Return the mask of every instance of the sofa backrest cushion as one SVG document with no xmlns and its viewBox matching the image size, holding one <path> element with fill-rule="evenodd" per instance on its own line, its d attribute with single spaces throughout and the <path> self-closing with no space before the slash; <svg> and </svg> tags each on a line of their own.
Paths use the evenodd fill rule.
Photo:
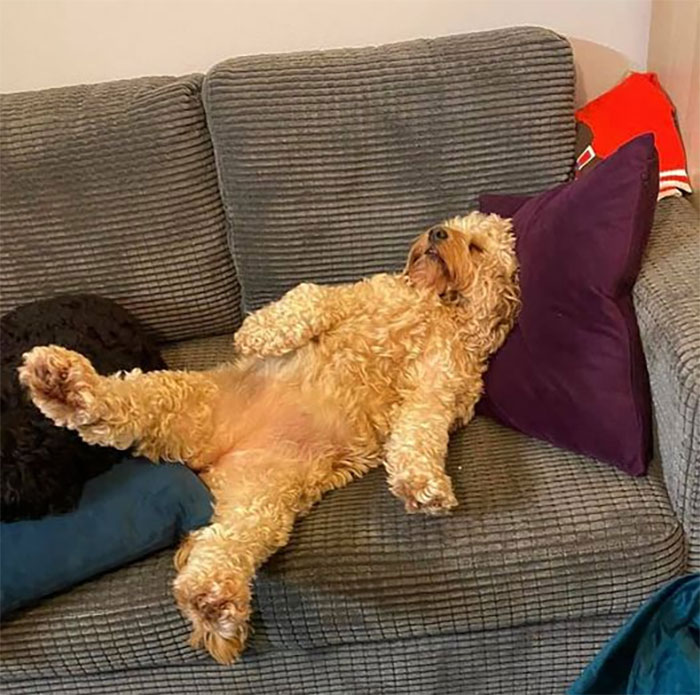
<svg viewBox="0 0 700 695">
<path fill-rule="evenodd" d="M 225 218 L 218 190 L 215 164 L 201 100 L 201 75 L 180 78 L 158 77 L 6 95 L 0 97 L 0 228 L 2 232 L 2 290 L 0 309 L 2 314 L 22 303 L 61 293 L 94 293 L 116 300 L 133 312 L 156 337 L 165 340 L 220 334 L 234 329 L 239 321 L 240 293 L 226 242 Z"/>
<path fill-rule="evenodd" d="M 236 58 L 215 66 L 205 78 L 203 96 L 215 150 L 230 233 L 229 238 L 243 292 L 244 308 L 250 311 L 275 298 L 300 281 L 339 282 L 401 267 L 411 239 L 430 224 L 475 207 L 481 192 L 532 193 L 564 181 L 572 170 L 574 150 L 573 92 L 574 76 L 571 48 L 566 40 L 547 30 L 523 27 L 512 29 L 395 44 L 384 47 Z"/>
</svg>

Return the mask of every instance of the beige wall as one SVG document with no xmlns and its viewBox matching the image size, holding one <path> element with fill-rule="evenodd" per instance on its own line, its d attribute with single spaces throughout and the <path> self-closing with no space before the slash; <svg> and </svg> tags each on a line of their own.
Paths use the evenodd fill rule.
<svg viewBox="0 0 700 695">
<path fill-rule="evenodd" d="M 177 74 L 206 70 L 214 63 L 235 55 L 373 44 L 523 24 L 547 26 L 572 39 L 577 59 L 579 103 L 611 87 L 628 68 L 645 69 L 652 0 L 0 0 L 0 93 L 153 74 Z"/>
<path fill-rule="evenodd" d="M 692 198 L 696 207 L 700 207 L 700 21 L 700 3 L 695 0 L 653 0 L 648 59 L 648 69 L 657 72 L 661 82 L 676 107 L 679 124 L 686 150 L 688 169 L 694 191 Z"/>
</svg>

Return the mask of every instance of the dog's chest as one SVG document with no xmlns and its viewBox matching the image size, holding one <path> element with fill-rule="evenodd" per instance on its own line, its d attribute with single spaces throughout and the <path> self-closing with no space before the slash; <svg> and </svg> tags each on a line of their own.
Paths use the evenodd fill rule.
<svg viewBox="0 0 700 695">
<path fill-rule="evenodd" d="M 320 337 L 312 348 L 319 363 L 367 379 L 378 379 L 383 382 L 394 381 L 394 375 L 403 372 L 422 352 L 430 334 L 430 320 L 425 311 L 414 305 L 394 305 L 387 307 L 377 307 L 371 310 L 359 311 Z"/>
</svg>

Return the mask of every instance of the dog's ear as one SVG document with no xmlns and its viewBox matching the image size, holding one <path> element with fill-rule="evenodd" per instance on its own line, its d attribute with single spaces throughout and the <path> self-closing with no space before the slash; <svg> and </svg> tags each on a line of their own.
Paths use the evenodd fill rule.
<svg viewBox="0 0 700 695">
<path fill-rule="evenodd" d="M 520 307 L 520 297 L 517 283 L 514 280 L 503 292 L 497 309 L 498 321 L 494 329 L 494 350 L 501 346 L 505 339 L 516 322 Z"/>
<path fill-rule="evenodd" d="M 514 278 L 517 272 L 517 265 L 515 253 L 515 238 L 513 234 L 513 224 L 511 218 L 503 218 L 496 214 L 489 214 L 483 223 L 489 228 L 489 240 L 492 247 L 492 251 L 496 256 L 500 267 L 507 278 Z"/>
<path fill-rule="evenodd" d="M 520 296 L 518 280 L 518 267 L 515 252 L 515 237 L 512 232 L 513 226 L 511 219 L 491 214 L 487 220 L 492 227 L 495 244 L 494 252 L 500 272 L 497 277 L 497 282 L 501 287 L 498 293 L 499 301 L 496 310 L 498 321 L 494 329 L 493 350 L 498 349 L 502 345 L 517 319 L 520 308 Z"/>
</svg>

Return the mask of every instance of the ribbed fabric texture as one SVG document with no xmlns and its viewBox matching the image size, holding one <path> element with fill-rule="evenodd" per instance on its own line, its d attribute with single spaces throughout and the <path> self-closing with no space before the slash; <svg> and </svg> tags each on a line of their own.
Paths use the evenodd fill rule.
<svg viewBox="0 0 700 695">
<path fill-rule="evenodd" d="M 149 78 L 0 96 L 0 171 L 2 247 L 0 270 L 2 277 L 1 314 L 22 303 L 59 293 L 91 292 L 115 299 L 136 315 L 162 341 L 217 334 L 235 328 L 239 321 L 239 291 L 226 241 L 225 220 L 219 193 L 212 149 L 200 97 L 201 76 Z"/>
<path fill-rule="evenodd" d="M 341 282 L 403 266 L 410 240 L 432 223 L 475 207 L 480 192 L 535 193 L 566 179 L 572 169 L 574 150 L 573 93 L 574 70 L 569 42 L 547 30 L 525 27 L 372 48 L 237 58 L 214 67 L 206 77 L 203 92 L 231 234 L 229 238 L 241 282 L 246 310 L 253 310 L 278 297 L 300 281 Z"/>
<path fill-rule="evenodd" d="M 167 364 L 174 369 L 206 370 L 234 360 L 233 334 L 226 334 L 221 336 L 177 342 L 161 346 L 161 352 Z"/>
<path fill-rule="evenodd" d="M 507 631 L 486 632 L 348 645 L 313 651 L 248 651 L 241 662 L 232 667 L 223 667 L 204 659 L 137 670 L 106 670 L 101 674 L 69 675 L 49 680 L 40 675 L 34 680 L 9 682 L 3 685 L 3 694 L 24 695 L 145 693 L 169 695 L 173 693 L 232 694 L 273 693 L 277 695 L 315 694 L 320 695 L 435 695 L 503 695 L 508 692 L 529 695 L 560 695 L 576 678 L 602 645 L 623 623 L 627 616 L 611 615 L 597 618 L 522 627 Z"/>
<path fill-rule="evenodd" d="M 658 203 L 655 221 L 640 275 L 634 291 L 635 306 L 649 372 L 656 423 L 656 437 L 667 488 L 674 508 L 685 529 L 688 539 L 689 569 L 700 572 L 700 234 L 700 217 L 688 200 L 667 199 Z"/>
</svg>

